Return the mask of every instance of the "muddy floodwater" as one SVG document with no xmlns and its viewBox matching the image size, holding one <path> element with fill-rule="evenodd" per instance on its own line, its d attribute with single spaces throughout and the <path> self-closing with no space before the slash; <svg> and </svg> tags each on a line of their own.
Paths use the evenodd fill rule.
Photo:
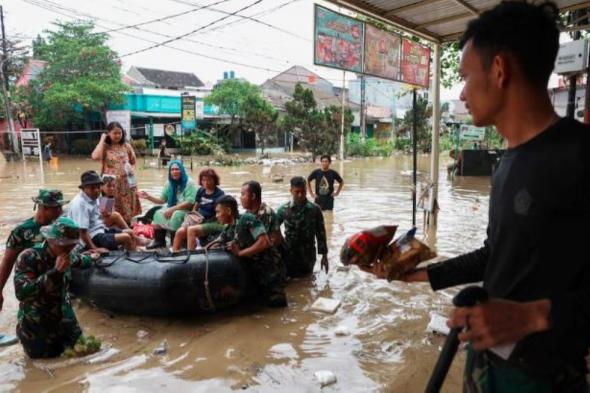
<svg viewBox="0 0 590 393">
<path fill-rule="evenodd" d="M 289 308 L 276 310 L 250 305 L 196 318 L 156 318 L 111 314 L 76 301 L 75 308 L 84 333 L 98 336 L 110 350 L 103 359 L 94 359 L 91 364 L 58 360 L 37 362 L 29 360 L 18 345 L 0 349 L 0 391 L 41 392 L 142 392 L 146 391 L 209 392 L 240 390 L 255 392 L 423 392 L 445 338 L 426 332 L 431 313 L 446 314 L 455 289 L 433 293 L 428 284 L 409 284 L 377 280 L 354 267 L 348 271 L 339 271 L 339 251 L 346 237 L 360 230 L 382 224 L 398 224 L 401 231 L 411 229 L 411 156 L 397 156 L 387 159 L 361 159 L 332 164 L 345 180 L 345 188 L 335 202 L 335 210 L 325 214 L 331 268 L 328 276 L 317 267 L 313 277 L 290 282 L 287 289 Z M 427 241 L 441 255 L 451 257 L 481 246 L 485 236 L 490 178 L 485 177 L 449 179 L 446 173 L 446 158 L 441 158 L 439 202 L 441 208 L 436 235 L 427 236 Z M 44 184 L 41 177 L 38 162 L 18 163 L 0 163 L 0 255 L 10 229 L 33 214 L 31 197 L 41 185 L 60 188 L 69 200 L 78 192 L 79 176 L 86 169 L 100 169 L 97 163 L 85 159 L 61 158 L 58 167 L 45 167 Z M 224 192 L 237 196 L 242 183 L 253 178 L 263 184 L 263 199 L 275 208 L 289 199 L 289 178 L 295 175 L 307 176 L 316 164 L 218 167 Z M 4 291 L 5 301 L 0 316 L 0 332 L 14 333 L 18 306 L 11 277 Z M 137 174 L 140 188 L 157 194 L 165 183 L 166 172 L 147 163 Z M 447 392 L 460 391 L 464 356 L 461 350 L 442 389 Z M 319 296 L 341 300 L 341 305 L 335 314 L 325 314 L 308 310 Z M 322 388 L 313 374 L 321 369 L 336 374 L 337 383 Z M 427 180 L 430 163 L 428 155 L 419 157 L 419 179 Z M 166 339 L 168 352 L 159 356 L 152 353 Z M 334 335 L 337 327 L 346 327 L 351 334 L 343 336 Z M 418 214 L 419 236 L 425 237 Z M 199 169 L 195 167 L 191 175 L 196 178 Z"/>
</svg>

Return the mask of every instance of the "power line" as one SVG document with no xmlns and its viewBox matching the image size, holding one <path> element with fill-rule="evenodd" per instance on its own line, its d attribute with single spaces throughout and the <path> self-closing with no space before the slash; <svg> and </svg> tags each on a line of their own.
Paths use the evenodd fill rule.
<svg viewBox="0 0 590 393">
<path fill-rule="evenodd" d="M 297 34 L 287 30 L 271 24 L 260 20 L 250 16 L 242 15 L 234 15 L 239 18 L 248 20 L 265 26 L 270 28 L 303 40 L 308 42 L 312 41 L 310 39 L 303 37 Z M 170 0 L 181 4 L 194 6 L 196 4 L 185 0 Z M 229 12 L 213 8 L 208 9 L 211 11 L 229 15 Z"/>
<path fill-rule="evenodd" d="M 185 49 L 159 43 L 146 38 L 122 32 L 123 31 L 117 31 L 116 33 L 140 40 L 146 42 L 154 44 L 153 47 L 159 46 L 163 46 L 176 51 L 200 57 L 253 69 L 286 75 L 293 75 L 298 77 L 302 76 L 297 72 L 288 72 L 266 67 L 246 63 L 222 58 L 204 54 Z M 43 4 L 38 0 L 21 0 L 23 1 L 69 18 L 79 19 L 77 15 L 83 15 L 90 19 L 97 20 L 102 20 L 108 23 L 115 24 L 119 23 L 111 21 L 102 18 L 98 18 L 91 15 L 81 13 L 79 10 L 71 9 L 69 10 L 63 7 L 59 7 L 59 9 L 65 10 L 76 15 L 76 16 L 65 14 Z M 262 12 L 270 12 L 299 0 L 291 0 L 291 1 L 269 10 Z M 389 84 L 389 81 L 374 81 L 369 80 L 366 84 Z M 338 82 L 342 80 L 338 79 L 319 77 L 322 79 L 329 81 L 333 81 Z M 145 31 L 154 34 L 161 34 L 146 30 Z M 105 29 L 105 26 L 96 25 Z M 241 12 L 239 10 L 235 12 Z M 294 83 L 298 82 L 289 82 Z"/>
<path fill-rule="evenodd" d="M 265 71 L 278 72 L 277 70 L 257 66 L 212 56 L 205 55 L 197 52 L 191 51 L 187 49 L 179 48 L 169 45 L 164 45 L 164 47 L 185 53 L 218 61 L 220 61 L 246 67 L 257 69 Z M 69 15 L 47 6 L 34 0 L 22 0 L 28 3 L 45 9 L 55 13 L 69 18 L 78 19 L 77 16 L 81 14 L 76 12 L 76 16 Z M 155 44 L 159 42 L 120 31 L 116 32 L 116 33 L 150 43 Z M 87 15 L 84 16 L 96 20 L 102 20 L 108 23 L 117 23 Z M 96 24 L 99 27 L 104 28 L 106 27 Z M 75 10 L 66 12 L 70 12 L 75 13 Z"/>
<path fill-rule="evenodd" d="M 179 36 L 177 36 L 152 46 L 134 51 L 123 55 L 118 57 L 121 58 L 140 53 L 162 46 L 172 42 L 176 41 L 193 34 L 217 23 L 223 20 L 227 19 L 260 3 L 265 0 L 257 0 L 252 3 L 242 8 L 220 18 L 213 21 L 208 24 L 197 29 L 184 34 Z"/>
<path fill-rule="evenodd" d="M 129 25 L 114 29 L 104 31 L 101 33 L 106 33 L 115 32 L 127 29 L 136 28 L 145 25 L 160 22 L 189 14 L 203 9 L 207 9 L 212 6 L 227 2 L 232 0 L 221 0 L 217 2 L 207 5 L 202 6 L 186 11 L 175 14 L 138 23 L 133 25 Z"/>
<path fill-rule="evenodd" d="M 269 14 L 275 12 L 280 9 L 297 2 L 301 1 L 303 0 L 290 0 L 285 3 L 273 8 L 268 9 L 252 15 L 251 18 L 268 15 Z M 200 34 L 208 33 L 209 32 L 221 30 L 227 27 L 234 25 L 243 23 L 249 21 L 246 19 L 242 19 L 238 20 L 231 21 L 226 23 L 209 29 L 199 33 Z M 175 0 L 170 0 L 173 1 Z"/>
<path fill-rule="evenodd" d="M 124 27 L 113 29 L 95 24 L 99 27 L 107 29 L 101 33 L 107 33 L 110 31 L 133 38 L 156 44 L 157 42 L 133 35 L 127 34 L 121 31 L 130 26 L 127 26 L 117 22 L 94 16 L 95 15 L 86 14 L 74 9 L 61 7 L 59 8 L 76 15 L 76 17 L 68 15 L 34 1 L 22 0 L 36 6 L 42 7 L 55 13 L 71 18 L 77 18 L 78 15 L 82 15 L 94 21 L 101 21 L 112 24 L 118 25 Z M 292 64 L 292 62 L 257 52 L 252 51 L 248 52 L 234 48 L 211 44 L 186 37 L 184 37 L 183 40 L 205 46 L 232 52 L 239 53 L 261 57 L 270 60 L 276 61 L 287 64 Z M 138 31 L 143 31 L 147 33 L 167 38 L 174 38 L 174 36 L 137 27 L 135 27 Z M 168 44 L 163 46 L 171 48 Z"/>
</svg>

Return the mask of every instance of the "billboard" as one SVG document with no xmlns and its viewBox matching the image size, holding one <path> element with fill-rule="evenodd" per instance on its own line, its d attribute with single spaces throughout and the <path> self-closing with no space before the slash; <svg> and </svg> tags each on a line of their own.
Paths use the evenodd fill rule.
<svg viewBox="0 0 590 393">
<path fill-rule="evenodd" d="M 407 39 L 403 39 L 402 42 L 401 69 L 401 81 L 407 83 L 428 88 L 430 76 L 429 72 L 430 60 L 430 49 L 427 47 Z"/>
<path fill-rule="evenodd" d="M 400 60 L 401 40 L 401 36 L 377 28 L 371 25 L 367 24 L 365 34 L 364 71 L 365 73 L 388 79 L 400 80 Z"/>
<path fill-rule="evenodd" d="M 316 5 L 315 10 L 314 51 L 314 64 L 355 72 L 363 72 L 363 66 L 362 62 L 364 37 L 364 23 L 349 17 Z"/>
<path fill-rule="evenodd" d="M 196 96 L 182 95 L 181 98 L 181 122 L 182 130 L 192 130 L 196 128 Z"/>
</svg>

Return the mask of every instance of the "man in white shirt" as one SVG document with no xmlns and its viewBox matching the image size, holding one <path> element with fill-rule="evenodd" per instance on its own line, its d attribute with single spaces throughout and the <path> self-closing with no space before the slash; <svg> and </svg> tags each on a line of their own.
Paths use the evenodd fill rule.
<svg viewBox="0 0 590 393">
<path fill-rule="evenodd" d="M 99 198 L 103 181 L 96 171 L 91 170 L 84 172 L 81 176 L 81 185 L 78 187 L 82 190 L 70 203 L 67 216 L 73 220 L 80 229 L 80 237 L 89 249 L 94 250 L 106 249 L 109 250 L 117 250 L 118 246 L 122 246 L 126 249 L 131 250 L 135 249 L 135 244 L 130 234 L 124 233 L 118 229 L 107 229 L 99 210 L 98 198 Z"/>
</svg>

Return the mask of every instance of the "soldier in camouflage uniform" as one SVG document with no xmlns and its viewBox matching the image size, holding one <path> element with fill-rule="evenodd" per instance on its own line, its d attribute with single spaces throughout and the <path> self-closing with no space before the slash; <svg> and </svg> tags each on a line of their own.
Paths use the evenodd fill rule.
<svg viewBox="0 0 590 393">
<path fill-rule="evenodd" d="M 243 183 L 241 190 L 240 202 L 243 208 L 255 215 L 258 220 L 264 225 L 265 229 L 271 240 L 272 245 L 276 247 L 280 245 L 282 241 L 282 236 L 280 230 L 280 224 L 278 220 L 278 217 L 272 208 L 261 200 L 261 186 L 259 182 L 253 180 Z"/>
<path fill-rule="evenodd" d="M 279 253 L 273 246 L 263 224 L 249 211 L 239 216 L 237 202 L 233 197 L 227 195 L 218 199 L 216 205 L 216 216 L 219 222 L 225 224 L 224 228 L 217 241 L 224 243 L 230 252 L 242 259 L 246 259 L 246 265 L 259 288 L 262 296 L 270 307 L 287 307 L 287 300 L 284 288 L 284 280 L 285 270 Z"/>
<path fill-rule="evenodd" d="M 91 258 L 70 258 L 70 253 L 79 243 L 79 229 L 71 219 L 64 217 L 59 217 L 54 224 L 42 227 L 40 231 L 45 241 L 23 251 L 17 259 L 14 279 L 16 296 L 20 302 L 18 316 L 17 334 L 25 351 L 30 358 L 58 357 L 68 347 L 74 346 L 81 332 L 69 299 L 68 288 L 71 277 L 70 265 L 85 268 L 91 264 Z"/>
<path fill-rule="evenodd" d="M 326 235 L 323 216 L 320 207 L 308 200 L 306 196 L 306 180 L 302 177 L 293 177 L 291 181 L 291 189 L 292 201 L 282 205 L 277 212 L 279 223 L 285 225 L 286 256 L 287 275 L 291 277 L 306 275 L 312 273 L 316 260 L 316 251 L 315 242 L 317 238 L 317 252 L 322 255 L 321 266 L 327 273 L 329 268 L 327 253 Z"/>
<path fill-rule="evenodd" d="M 26 220 L 15 228 L 10 234 L 6 243 L 6 248 L 0 266 L 0 310 L 2 310 L 3 300 L 2 292 L 11 273 L 18 256 L 23 250 L 33 247 L 34 245 L 43 241 L 40 231 L 41 227 L 49 224 L 62 214 L 62 206 L 67 203 L 64 199 L 61 191 L 53 189 L 40 189 L 37 197 L 32 198 L 37 209 L 35 216 Z M 0 335 L 0 342 L 3 342 L 8 336 Z"/>
</svg>

